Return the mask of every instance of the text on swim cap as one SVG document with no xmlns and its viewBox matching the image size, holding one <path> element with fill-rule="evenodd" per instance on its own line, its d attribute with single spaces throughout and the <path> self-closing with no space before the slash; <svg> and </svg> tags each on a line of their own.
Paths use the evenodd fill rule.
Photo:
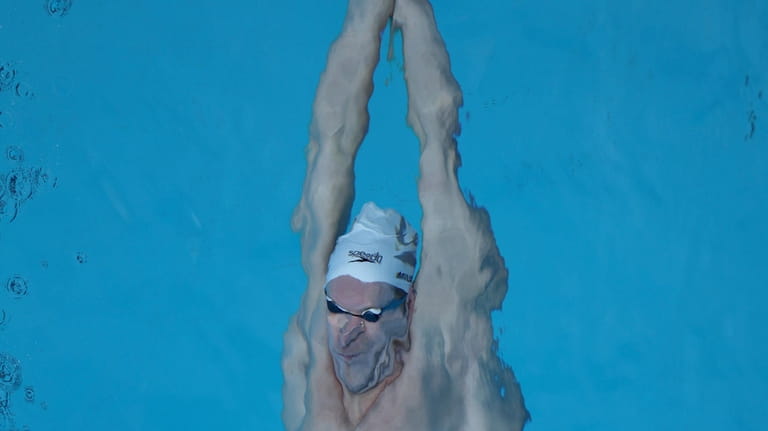
<svg viewBox="0 0 768 431">
<path fill-rule="evenodd" d="M 377 251 L 375 254 L 369 253 L 359 250 L 349 250 L 347 254 L 351 257 L 356 257 L 359 259 L 351 260 L 350 259 L 349 263 L 354 262 L 363 262 L 376 263 L 380 264 L 383 258 Z"/>
<path fill-rule="evenodd" d="M 413 279 L 413 276 L 409 274 L 407 274 L 403 272 L 399 272 L 396 274 L 396 278 L 404 280 L 410 283 L 412 283 Z"/>
</svg>

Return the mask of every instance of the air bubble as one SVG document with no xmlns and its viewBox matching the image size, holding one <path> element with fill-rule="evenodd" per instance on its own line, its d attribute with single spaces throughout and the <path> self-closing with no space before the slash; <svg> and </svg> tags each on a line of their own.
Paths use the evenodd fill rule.
<svg viewBox="0 0 768 431">
<path fill-rule="evenodd" d="M 6 289 L 12 296 L 16 298 L 20 298 L 26 296 L 28 292 L 29 285 L 26 279 L 18 275 L 14 275 L 8 279 L 6 285 Z"/>
<path fill-rule="evenodd" d="M 9 160 L 13 161 L 22 162 L 24 161 L 24 154 L 23 149 L 18 146 L 14 145 L 9 145 L 6 149 L 6 156 Z"/>
<path fill-rule="evenodd" d="M 15 92 L 18 97 L 25 98 L 29 99 L 34 98 L 35 95 L 31 88 L 26 83 L 20 82 L 15 85 Z"/>
<path fill-rule="evenodd" d="M 72 0 L 48 0 L 46 4 L 46 9 L 49 15 L 54 16 L 63 16 L 67 14 L 72 5 Z"/>
<path fill-rule="evenodd" d="M 5 181 L 7 190 L 10 197 L 19 202 L 23 202 L 31 198 L 35 190 L 35 185 L 31 180 L 29 173 L 21 169 L 15 169 L 9 173 Z"/>
<path fill-rule="evenodd" d="M 10 393 L 16 390 L 22 384 L 22 376 L 21 363 L 15 358 L 9 354 L 5 353 L 0 353 L 0 391 Z"/>
<path fill-rule="evenodd" d="M 4 111 L 0 111 L 0 130 L 5 129 L 11 128 L 14 124 L 13 117 L 13 113 L 7 110 L 2 110 Z"/>
<path fill-rule="evenodd" d="M 33 386 L 26 386 L 24 389 L 24 397 L 25 401 L 30 403 L 34 403 L 35 399 L 35 391 Z"/>
<path fill-rule="evenodd" d="M 38 167 L 36 168 L 27 169 L 26 174 L 35 192 L 39 190 L 43 187 L 49 187 L 52 189 L 56 187 L 57 178 L 53 176 L 53 175 L 49 169 L 45 168 Z"/>
<path fill-rule="evenodd" d="M 16 75 L 16 71 L 14 67 L 9 63 L 0 64 L 0 91 L 6 90 L 12 88 L 14 85 Z"/>
<path fill-rule="evenodd" d="M 14 205 L 10 205 L 4 200 L 0 198 L 0 221 L 7 217 L 9 218 L 8 223 L 14 221 L 18 213 L 18 203 L 12 204 Z"/>
</svg>

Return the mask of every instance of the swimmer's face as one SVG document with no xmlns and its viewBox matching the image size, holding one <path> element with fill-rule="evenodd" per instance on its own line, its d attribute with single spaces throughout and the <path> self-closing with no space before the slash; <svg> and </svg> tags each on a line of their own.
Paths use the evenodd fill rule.
<svg viewBox="0 0 768 431">
<path fill-rule="evenodd" d="M 377 322 L 370 322 L 361 317 L 339 312 L 328 311 L 327 318 L 328 341 L 336 375 L 350 392 L 359 393 L 372 388 L 395 371 L 395 352 L 398 342 L 404 342 L 407 336 L 409 322 L 408 315 L 411 309 L 412 295 L 410 294 L 403 298 L 399 290 L 386 283 L 365 283 L 348 276 L 340 276 L 327 284 L 327 295 L 339 308 L 361 316 L 369 309 L 383 309 Z M 383 308 L 399 301 L 401 305 L 388 309 Z"/>
</svg>

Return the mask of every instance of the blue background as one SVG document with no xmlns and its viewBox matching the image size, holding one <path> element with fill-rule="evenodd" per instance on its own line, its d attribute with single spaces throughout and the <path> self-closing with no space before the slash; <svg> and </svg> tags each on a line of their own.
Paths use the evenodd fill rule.
<svg viewBox="0 0 768 431">
<path fill-rule="evenodd" d="M 0 173 L 41 168 L 49 176 L 20 207 L 16 219 L 0 218 L 0 307 L 8 316 L 0 328 L 0 349 L 22 362 L 24 383 L 9 399 L 16 426 L 39 430 L 281 429 L 281 337 L 305 287 L 297 235 L 290 231 L 289 218 L 301 191 L 311 104 L 327 50 L 341 26 L 346 4 L 339 0 L 183 2 L 137 0 L 129 2 L 75 0 L 66 16 L 49 15 L 42 1 L 2 0 L 0 4 L 0 63 L 16 71 L 12 87 L 0 92 Z M 497 240 L 510 272 L 509 291 L 502 311 L 494 315 L 503 358 L 514 367 L 533 417 L 529 430 L 763 429 L 768 395 L 768 319 L 763 303 L 768 296 L 768 226 L 768 3 L 761 0 L 523 2 L 436 0 L 436 15 L 464 94 L 461 183 L 489 210 Z M 420 216 L 416 192 L 418 145 L 405 123 L 406 98 L 399 51 L 392 62 L 383 58 L 376 73 L 370 133 L 359 154 L 356 210 L 367 199 L 399 210 L 417 224 Z M 4 281 L 16 274 L 28 281 L 27 295 L 14 298 Z M 24 161 L 5 158 L 11 145 L 23 151 Z M 24 400 L 27 386 L 34 389 L 34 401 Z"/>
</svg>

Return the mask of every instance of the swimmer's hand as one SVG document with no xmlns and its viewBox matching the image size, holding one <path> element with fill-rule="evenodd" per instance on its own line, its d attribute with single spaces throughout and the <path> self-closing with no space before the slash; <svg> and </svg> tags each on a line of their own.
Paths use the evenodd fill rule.
<svg viewBox="0 0 768 431">
<path fill-rule="evenodd" d="M 395 4 L 395 0 L 349 0 L 346 19 L 344 26 L 344 30 L 359 31 L 365 28 L 379 27 L 379 23 L 387 20 L 391 18 L 394 11 Z"/>
</svg>

